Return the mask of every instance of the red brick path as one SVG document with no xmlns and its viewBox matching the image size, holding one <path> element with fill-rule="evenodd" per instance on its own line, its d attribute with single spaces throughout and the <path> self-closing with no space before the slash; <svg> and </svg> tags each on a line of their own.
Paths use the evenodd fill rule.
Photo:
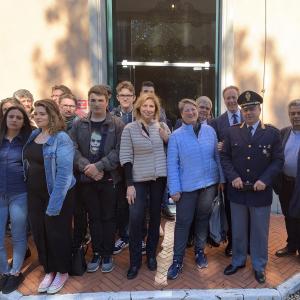
<svg viewBox="0 0 300 300">
<path fill-rule="evenodd" d="M 96 292 L 105 291 L 119 291 L 175 289 L 239 288 L 275 287 L 296 273 L 300 271 L 300 261 L 299 257 L 278 258 L 274 255 L 275 251 L 285 245 L 286 235 L 284 227 L 284 221 L 282 216 L 273 215 L 271 219 L 269 246 L 269 262 L 267 268 L 267 283 L 264 285 L 260 285 L 255 281 L 249 257 L 246 268 L 231 276 L 223 276 L 223 269 L 230 263 L 230 258 L 224 257 L 224 251 L 225 245 L 222 245 L 218 248 L 207 248 L 206 251 L 208 258 L 209 265 L 207 269 L 200 270 L 195 266 L 194 259 L 193 249 L 188 249 L 186 253 L 183 272 L 177 280 L 171 281 L 167 281 L 166 276 L 167 270 L 172 260 L 172 251 L 174 222 L 167 221 L 163 224 L 165 232 L 164 236 L 161 240 L 161 247 L 157 256 L 158 264 L 158 270 L 155 272 L 150 272 L 145 265 L 145 260 L 137 278 L 133 280 L 126 280 L 126 273 L 128 266 L 128 249 L 124 250 L 121 254 L 114 256 L 115 267 L 113 271 L 105 274 L 101 273 L 100 268 L 96 273 L 85 274 L 81 277 L 72 277 L 60 293 Z M 26 276 L 26 278 L 19 290 L 24 295 L 36 294 L 36 289 L 43 275 L 42 269 L 38 264 L 35 250 L 33 250 L 33 255 L 24 268 Z M 34 249 L 32 241 L 30 241 L 30 248 Z M 89 250 L 88 255 L 88 260 L 91 255 Z"/>
</svg>

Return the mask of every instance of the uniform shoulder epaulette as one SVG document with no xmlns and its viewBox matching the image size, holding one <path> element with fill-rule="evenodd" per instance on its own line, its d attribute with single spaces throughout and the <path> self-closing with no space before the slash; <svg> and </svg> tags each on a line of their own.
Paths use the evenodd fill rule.
<svg viewBox="0 0 300 300">
<path fill-rule="evenodd" d="M 264 124 L 266 127 L 270 127 L 278 130 L 278 128 L 272 124 L 268 123 L 264 123 Z"/>
<path fill-rule="evenodd" d="M 279 131 L 279 129 L 277 127 L 272 124 L 268 123 L 264 123 L 264 126 L 270 128 L 275 129 L 273 130 Z"/>
</svg>

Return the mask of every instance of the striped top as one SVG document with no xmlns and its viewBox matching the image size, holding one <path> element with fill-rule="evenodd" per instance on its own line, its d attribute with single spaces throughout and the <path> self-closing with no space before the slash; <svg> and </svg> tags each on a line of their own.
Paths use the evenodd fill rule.
<svg viewBox="0 0 300 300">
<path fill-rule="evenodd" d="M 120 162 L 122 166 L 126 163 L 132 163 L 133 167 L 132 172 L 133 178 L 133 182 L 142 182 L 156 179 L 159 177 L 164 177 L 167 175 L 166 164 L 166 156 L 164 143 L 159 133 L 160 123 L 154 120 L 148 127 L 149 136 L 143 131 L 140 121 L 135 121 L 126 125 L 122 133 L 120 149 Z M 168 130 L 167 125 L 163 123 L 164 128 Z"/>
</svg>

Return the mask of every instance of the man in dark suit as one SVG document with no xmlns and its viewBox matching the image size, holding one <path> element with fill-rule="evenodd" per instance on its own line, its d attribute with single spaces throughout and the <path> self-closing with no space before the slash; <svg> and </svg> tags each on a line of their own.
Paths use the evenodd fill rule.
<svg viewBox="0 0 300 300">
<path fill-rule="evenodd" d="M 233 245 L 232 263 L 224 269 L 224 275 L 230 275 L 236 273 L 239 268 L 245 267 L 248 245 L 250 242 L 250 254 L 253 268 L 255 272 L 255 279 L 260 283 L 265 283 L 265 268 L 268 257 L 268 236 L 270 215 L 273 191 L 272 188 L 274 178 L 277 177 L 281 170 L 284 162 L 279 130 L 272 126 L 263 124 L 259 119 L 261 111 L 260 105 L 263 101 L 262 97 L 253 91 L 246 91 L 239 96 L 238 103 L 241 107 L 245 122 L 238 126 L 233 126 L 228 130 L 221 153 L 221 160 L 224 173 L 227 179 L 228 196 L 231 202 L 232 228 L 232 247 Z M 250 225 L 250 238 L 247 230 Z"/>
<path fill-rule="evenodd" d="M 224 113 L 215 119 L 211 120 L 210 124 L 215 130 L 217 134 L 218 140 L 218 148 L 222 149 L 223 142 L 227 132 L 228 128 L 243 121 L 243 118 L 238 106 L 237 100 L 239 96 L 239 89 L 235 86 L 227 86 L 223 91 L 223 97 L 225 105 L 227 109 Z M 228 223 L 228 243 L 225 249 L 225 256 L 232 256 L 232 240 L 231 219 L 230 206 L 230 202 L 227 196 L 227 192 L 225 187 L 224 194 L 224 199 L 226 215 Z"/>
<path fill-rule="evenodd" d="M 284 152 L 285 161 L 283 171 L 278 178 L 278 190 L 279 198 L 281 205 L 282 211 L 285 217 L 285 221 L 288 238 L 287 239 L 287 245 L 283 248 L 275 252 L 276 256 L 281 257 L 291 255 L 295 255 L 297 251 L 300 255 L 300 217 L 299 213 L 300 201 L 300 99 L 298 99 L 290 102 L 288 106 L 288 112 L 291 124 L 292 125 L 280 130 Z"/>
</svg>

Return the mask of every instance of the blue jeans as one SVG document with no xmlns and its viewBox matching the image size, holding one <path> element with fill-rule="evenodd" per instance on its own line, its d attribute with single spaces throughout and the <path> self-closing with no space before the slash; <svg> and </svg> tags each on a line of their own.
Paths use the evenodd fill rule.
<svg viewBox="0 0 300 300">
<path fill-rule="evenodd" d="M 195 215 L 195 254 L 201 249 L 205 248 L 208 233 L 209 223 L 209 218 L 211 211 L 212 207 L 212 203 L 217 193 L 217 185 L 212 185 L 212 186 L 194 191 L 190 192 L 183 192 L 179 201 L 176 202 L 176 220 L 174 236 L 174 259 L 182 262 L 184 255 L 189 233 L 190 227 Z"/>
<path fill-rule="evenodd" d="M 18 273 L 21 269 L 23 263 L 26 250 L 27 246 L 27 193 L 22 193 L 20 194 L 1 194 L 0 197 L 0 273 L 3 274 L 8 273 L 13 274 Z M 5 232 L 8 216 L 9 214 L 11 225 L 12 240 L 13 248 L 13 265 L 11 270 L 8 263 L 6 250 L 5 247 Z"/>
</svg>

